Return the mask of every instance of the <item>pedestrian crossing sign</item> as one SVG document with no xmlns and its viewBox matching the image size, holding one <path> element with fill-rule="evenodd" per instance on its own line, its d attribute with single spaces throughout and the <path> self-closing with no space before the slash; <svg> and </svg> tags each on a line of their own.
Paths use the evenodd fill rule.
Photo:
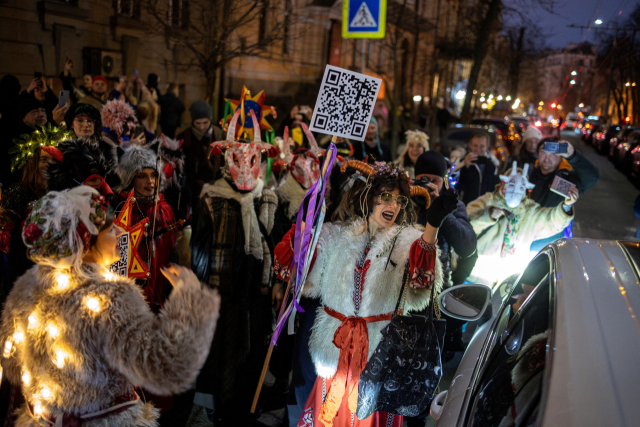
<svg viewBox="0 0 640 427">
<path fill-rule="evenodd" d="M 387 7 L 387 0 L 343 0 L 342 35 L 343 38 L 385 38 L 386 11 Z"/>
</svg>

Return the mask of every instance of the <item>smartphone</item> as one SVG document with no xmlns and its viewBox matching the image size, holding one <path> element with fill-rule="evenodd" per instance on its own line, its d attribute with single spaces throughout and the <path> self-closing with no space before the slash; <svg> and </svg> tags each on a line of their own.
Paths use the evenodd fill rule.
<svg viewBox="0 0 640 427">
<path fill-rule="evenodd" d="M 137 138 L 139 135 L 144 134 L 145 130 L 144 126 L 142 125 L 136 125 L 134 131 L 134 135 L 133 133 L 132 138 Z"/>
<path fill-rule="evenodd" d="M 568 143 L 566 142 L 545 142 L 544 149 L 545 152 L 552 153 L 556 153 L 560 154 L 569 152 L 568 151 Z"/>
<path fill-rule="evenodd" d="M 475 163 L 482 164 L 486 163 L 488 158 L 485 156 L 478 156 L 476 160 L 475 159 Z"/>
<path fill-rule="evenodd" d="M 67 90 L 61 90 L 59 94 L 59 101 L 58 105 L 60 108 L 64 107 L 67 103 L 69 99 L 70 92 Z"/>
<path fill-rule="evenodd" d="M 139 77 L 139 73 L 137 69 L 134 69 L 133 74 L 136 77 L 134 78 L 138 78 Z"/>
<path fill-rule="evenodd" d="M 38 79 L 42 77 L 43 73 L 42 75 L 42 72 L 34 72 L 34 78 L 38 78 Z"/>
</svg>

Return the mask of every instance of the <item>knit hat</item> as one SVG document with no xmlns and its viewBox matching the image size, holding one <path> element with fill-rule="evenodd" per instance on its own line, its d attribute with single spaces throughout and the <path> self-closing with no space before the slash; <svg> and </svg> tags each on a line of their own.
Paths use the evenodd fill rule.
<svg viewBox="0 0 640 427">
<path fill-rule="evenodd" d="M 99 146 L 86 138 L 80 138 L 59 142 L 58 148 L 64 156 L 63 160 L 59 163 L 50 165 L 47 171 L 48 179 L 48 189 L 54 191 L 60 191 L 76 187 L 90 182 L 89 178 L 96 174 L 96 185 L 91 184 L 91 186 L 99 190 L 103 196 L 110 194 L 111 190 L 104 180 L 107 174 L 111 170 L 107 166 L 106 161 Z M 103 178 L 100 183 L 98 178 Z"/>
<path fill-rule="evenodd" d="M 159 191 L 163 191 L 166 185 L 165 173 L 161 173 L 164 169 L 164 162 L 157 163 L 157 157 L 155 151 L 144 146 L 133 144 L 125 149 L 123 154 L 120 158 L 115 170 L 120 179 L 120 184 L 114 188 L 115 193 L 119 193 L 130 190 L 135 176 L 137 173 L 146 168 L 154 169 L 159 172 L 160 180 Z"/>
<path fill-rule="evenodd" d="M 377 119 L 376 119 L 372 116 L 370 119 L 370 123 L 373 123 L 376 127 L 376 132 L 374 141 L 375 141 L 377 148 L 378 153 L 381 158 L 384 154 L 380 145 L 379 134 L 379 129 Z M 367 158 L 367 154 L 365 148 L 365 143 L 364 138 L 361 142 L 362 154 L 363 158 Z"/>
<path fill-rule="evenodd" d="M 82 103 L 78 103 L 70 107 L 65 116 L 65 123 L 69 129 L 73 129 L 73 122 L 76 117 L 87 117 L 93 119 L 95 122 L 94 128 L 97 133 L 102 128 L 101 120 L 101 115 L 100 111 L 93 106 L 89 104 Z"/>
<path fill-rule="evenodd" d="M 192 122 L 196 120 L 206 118 L 212 121 L 212 108 L 206 101 L 194 101 L 191 105 L 189 109 L 191 116 Z"/>
<path fill-rule="evenodd" d="M 102 81 L 106 84 L 108 84 L 108 82 L 106 78 L 104 76 L 100 75 L 97 75 L 92 78 L 92 82 L 98 81 Z"/>
<path fill-rule="evenodd" d="M 45 108 L 44 104 L 39 100 L 32 97 L 27 97 L 21 101 L 18 107 L 19 116 L 22 120 L 28 113 L 36 109 Z"/>
<path fill-rule="evenodd" d="M 539 140 L 542 139 L 542 135 L 541 131 L 534 126 L 529 125 L 525 131 L 522 136 L 522 140 L 523 142 L 529 139 L 534 138 Z"/>
<path fill-rule="evenodd" d="M 435 175 L 444 178 L 447 172 L 447 164 L 445 158 L 438 152 L 431 150 L 425 152 L 419 156 L 415 164 L 414 171 L 416 177 L 423 174 Z"/>
<path fill-rule="evenodd" d="M 31 212 L 25 221 L 22 233 L 22 239 L 27 248 L 27 256 L 34 262 L 60 268 L 79 267 L 82 262 L 82 257 L 89 251 L 91 236 L 99 233 L 101 227 L 106 224 L 108 206 L 104 198 L 98 194 L 96 190 L 86 186 L 82 186 L 60 192 L 52 191 L 36 202 Z"/>
<path fill-rule="evenodd" d="M 101 111 L 101 118 L 103 126 L 108 128 L 116 133 L 117 137 L 121 136 L 123 132 L 123 125 L 129 117 L 134 117 L 135 115 L 133 108 L 126 102 L 118 100 L 111 100 L 104 105 Z"/>
</svg>

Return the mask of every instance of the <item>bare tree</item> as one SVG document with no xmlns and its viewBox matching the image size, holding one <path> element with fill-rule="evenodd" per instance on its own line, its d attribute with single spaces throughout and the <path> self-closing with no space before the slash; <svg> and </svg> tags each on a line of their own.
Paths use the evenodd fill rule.
<svg viewBox="0 0 640 427">
<path fill-rule="evenodd" d="M 145 0 L 145 9 L 153 19 L 150 28 L 184 49 L 188 54 L 189 62 L 179 65 L 197 66 L 205 75 L 207 95 L 216 116 L 220 92 L 222 68 L 233 59 L 248 56 L 270 57 L 276 54 L 275 50 L 280 47 L 279 55 L 287 51 L 290 34 L 289 28 L 293 23 L 293 12 L 290 0 Z"/>
</svg>

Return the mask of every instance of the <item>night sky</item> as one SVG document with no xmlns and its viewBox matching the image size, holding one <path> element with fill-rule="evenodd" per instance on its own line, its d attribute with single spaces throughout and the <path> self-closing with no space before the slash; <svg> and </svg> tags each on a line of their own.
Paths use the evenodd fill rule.
<svg viewBox="0 0 640 427">
<path fill-rule="evenodd" d="M 548 47 L 552 48 L 565 47 L 568 42 L 580 42 L 584 40 L 597 44 L 599 37 L 595 37 L 593 30 L 568 28 L 567 25 L 572 24 L 585 26 L 591 24 L 593 28 L 595 19 L 602 19 L 603 24 L 625 20 L 640 0 L 556 0 L 555 14 L 551 14 L 540 8 L 532 10 L 530 14 L 532 18 L 537 17 L 539 23 L 550 36 L 547 40 Z"/>
</svg>

